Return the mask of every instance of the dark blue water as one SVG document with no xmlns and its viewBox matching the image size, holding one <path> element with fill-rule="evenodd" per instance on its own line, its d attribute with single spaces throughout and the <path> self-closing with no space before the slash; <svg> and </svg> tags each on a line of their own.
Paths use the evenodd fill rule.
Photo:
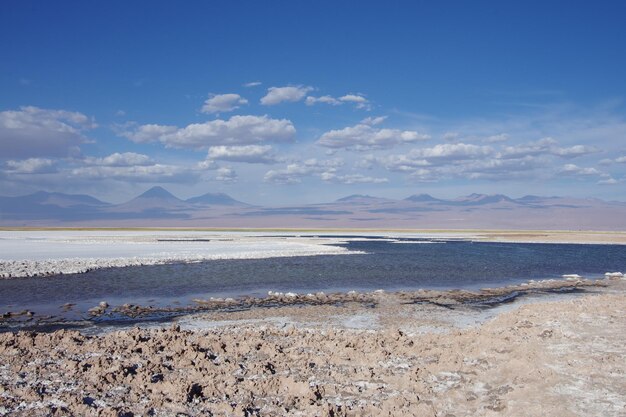
<svg viewBox="0 0 626 417">
<path fill-rule="evenodd" d="M 179 264 L 103 269 L 80 274 L 24 279 L 0 280 L 0 311 L 16 311 L 22 309 L 50 311 L 65 303 L 73 303 L 93 306 L 103 299 L 114 305 L 126 303 L 160 305 L 188 304 L 194 298 L 252 295 L 265 295 L 268 290 L 302 292 L 364 290 L 384 289 L 389 290 L 426 288 L 439 289 L 462 288 L 469 289 L 523 282 L 529 279 L 557 278 L 564 274 L 578 274 L 588 277 L 599 277 L 608 271 L 626 270 L 626 246 L 611 245 L 525 244 L 453 242 L 425 244 L 400 244 L 378 240 L 345 243 L 346 248 L 368 252 L 363 255 L 342 255 L 278 258 L 251 260 L 219 260 L 190 264 Z"/>
</svg>

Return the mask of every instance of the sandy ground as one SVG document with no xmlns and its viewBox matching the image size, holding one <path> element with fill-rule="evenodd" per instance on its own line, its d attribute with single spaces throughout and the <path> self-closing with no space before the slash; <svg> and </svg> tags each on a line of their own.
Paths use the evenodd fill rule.
<svg viewBox="0 0 626 417">
<path fill-rule="evenodd" d="M 0 334 L 0 415 L 168 416 L 185 415 L 241 416 L 355 416 L 359 415 L 412 416 L 626 416 L 626 280 L 612 279 L 610 285 L 590 294 L 547 301 L 508 304 L 487 311 L 442 305 L 398 302 L 397 297 L 381 294 L 375 308 L 358 303 L 258 309 L 234 313 L 217 312 L 186 319 L 168 329 L 132 329 L 91 337 L 72 332 Z"/>
</svg>

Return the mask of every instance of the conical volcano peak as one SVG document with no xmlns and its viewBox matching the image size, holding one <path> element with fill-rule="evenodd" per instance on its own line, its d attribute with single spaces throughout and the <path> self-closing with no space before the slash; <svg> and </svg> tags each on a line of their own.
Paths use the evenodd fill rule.
<svg viewBox="0 0 626 417">
<path fill-rule="evenodd" d="M 154 186 L 136 198 L 165 199 L 172 200 L 177 200 L 179 199 L 162 187 L 158 186 Z"/>
</svg>

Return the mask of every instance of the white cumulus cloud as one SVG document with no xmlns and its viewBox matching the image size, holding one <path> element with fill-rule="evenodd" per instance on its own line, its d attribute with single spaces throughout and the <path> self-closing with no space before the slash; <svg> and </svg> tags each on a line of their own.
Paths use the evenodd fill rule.
<svg viewBox="0 0 626 417">
<path fill-rule="evenodd" d="M 11 174 L 39 174 L 52 173 L 57 171 L 55 160 L 44 158 L 29 158 L 24 160 L 8 160 L 6 163 L 6 173 Z"/>
<path fill-rule="evenodd" d="M 481 160 L 490 160 L 489 157 L 493 155 L 494 150 L 488 146 L 482 146 L 471 144 L 458 143 L 454 144 L 439 144 L 429 148 L 415 148 L 405 154 L 389 155 L 377 158 L 375 160 L 389 170 L 394 171 L 411 173 L 426 167 L 443 166 L 452 164 L 458 167 L 460 163 L 466 163 L 470 161 Z M 431 170 L 429 173 L 435 172 Z"/>
<path fill-rule="evenodd" d="M 333 172 L 325 172 L 321 174 L 321 179 L 328 182 L 333 182 L 345 184 L 353 184 L 366 183 L 377 184 L 386 183 L 390 181 L 386 178 L 379 178 L 375 177 L 365 176 L 361 174 L 357 174 L 339 175 Z"/>
<path fill-rule="evenodd" d="M 271 170 L 267 172 L 264 176 L 264 182 L 270 182 L 280 184 L 295 184 L 301 182 L 301 178 L 309 175 L 313 172 L 311 170 L 299 164 L 289 164 L 285 169 L 277 170 Z"/>
<path fill-rule="evenodd" d="M 72 177 L 91 180 L 111 180 L 150 183 L 185 183 L 192 182 L 198 179 L 199 173 L 194 170 L 179 166 L 163 164 L 155 164 L 146 166 L 88 166 L 72 169 L 69 173 Z"/>
<path fill-rule="evenodd" d="M 342 102 L 346 102 L 353 103 L 355 104 L 357 108 L 361 109 L 370 110 L 371 106 L 369 102 L 366 98 L 361 95 L 355 94 L 348 94 L 338 98 L 340 99 L 337 99 Z"/>
<path fill-rule="evenodd" d="M 117 152 L 102 158 L 87 157 L 84 162 L 88 165 L 110 166 L 114 167 L 135 166 L 144 166 L 153 165 L 154 161 L 149 156 L 132 152 L 118 153 Z"/>
<path fill-rule="evenodd" d="M 584 176 L 593 176 L 602 175 L 604 174 L 595 168 L 589 167 L 581 167 L 574 164 L 566 164 L 561 168 L 559 172 L 564 174 Z"/>
<path fill-rule="evenodd" d="M 284 119 L 273 119 L 266 116 L 234 116 L 227 120 L 218 119 L 201 123 L 191 124 L 180 129 L 174 126 L 146 125 L 138 126 L 134 130 L 123 132 L 122 135 L 136 142 L 153 142 L 158 141 L 168 147 L 192 149 L 208 149 L 209 147 L 222 145 L 226 146 L 256 144 L 264 142 L 289 142 L 294 139 L 296 131 L 291 121 Z"/>
<path fill-rule="evenodd" d="M 411 172 L 409 176 L 410 179 L 417 182 L 435 182 L 439 179 L 438 176 L 434 174 L 431 170 L 423 168 L 419 168 Z"/>
<path fill-rule="evenodd" d="M 429 148 L 414 149 L 410 152 L 411 156 L 430 160 L 431 159 L 459 160 L 485 157 L 491 155 L 493 152 L 493 148 L 486 146 L 481 146 L 472 144 L 458 143 L 453 144 L 439 144 Z"/>
<path fill-rule="evenodd" d="M 321 176 L 336 172 L 337 168 L 343 165 L 344 161 L 340 158 L 335 158 L 327 160 L 319 160 L 315 158 L 311 158 L 300 162 L 289 164 L 286 168 L 278 170 L 271 170 L 266 173 L 263 181 L 281 184 L 293 184 L 300 183 L 302 178 L 313 175 L 319 175 Z"/>
<path fill-rule="evenodd" d="M 351 103 L 355 105 L 357 109 L 362 109 L 371 110 L 371 105 L 368 100 L 364 97 L 360 95 L 351 94 L 347 94 L 338 98 L 328 95 L 318 97 L 312 96 L 307 96 L 305 102 L 308 106 L 314 105 L 318 103 L 327 104 L 335 106 L 340 105 L 346 103 Z"/>
<path fill-rule="evenodd" d="M 95 121 L 82 113 L 63 110 L 42 109 L 33 106 L 19 107 L 19 110 L 0 111 L 0 158 L 23 158 L 47 156 L 66 156 L 79 153 L 78 145 L 89 141 L 84 135 L 85 131 L 96 127 Z"/>
<path fill-rule="evenodd" d="M 158 141 L 161 138 L 165 137 L 178 131 L 177 126 L 170 126 L 154 124 L 146 124 L 135 127 L 130 130 L 125 130 L 121 132 L 121 135 L 136 143 L 146 143 Z"/>
<path fill-rule="evenodd" d="M 307 96 L 305 102 L 305 104 L 310 106 L 319 103 L 327 104 L 332 105 L 338 105 L 343 104 L 339 100 L 329 95 L 324 95 L 326 96 L 315 97 L 311 96 Z"/>
<path fill-rule="evenodd" d="M 209 148 L 207 156 L 207 160 L 219 160 L 235 162 L 270 164 L 277 162 L 276 158 L 272 153 L 272 147 L 268 145 L 245 145 L 243 146 L 217 146 Z"/>
<path fill-rule="evenodd" d="M 615 179 L 616 178 L 609 177 L 605 179 L 603 179 L 598 181 L 597 184 L 602 185 L 615 185 L 620 183 L 621 182 Z"/>
<path fill-rule="evenodd" d="M 576 145 L 574 146 L 565 148 L 559 147 L 554 147 L 551 152 L 555 155 L 566 158 L 573 158 L 590 154 L 598 152 L 598 149 L 592 146 L 580 145 Z"/>
<path fill-rule="evenodd" d="M 425 167 L 431 165 L 428 161 L 420 156 L 409 153 L 410 154 L 395 155 L 391 155 L 368 160 L 367 162 L 371 165 L 374 161 L 381 163 L 386 169 L 393 171 L 406 172 L 412 172 L 421 167 Z"/>
<path fill-rule="evenodd" d="M 550 137 L 533 142 L 512 146 L 504 147 L 500 155 L 503 158 L 519 158 L 527 156 L 544 155 L 552 155 L 564 158 L 574 158 L 598 152 L 598 149 L 592 146 L 582 145 L 576 145 L 569 147 L 559 147 L 557 141 Z"/>
<path fill-rule="evenodd" d="M 262 105 L 275 105 L 284 102 L 296 102 L 302 100 L 306 96 L 308 92 L 313 90 L 313 87 L 301 86 L 286 86 L 284 87 L 270 87 L 267 91 L 267 93 L 260 101 Z"/>
<path fill-rule="evenodd" d="M 357 124 L 357 125 L 337 130 L 332 130 L 325 133 L 321 136 L 317 142 L 318 145 L 330 148 L 343 148 L 361 150 L 380 149 L 389 148 L 399 144 L 410 143 L 430 139 L 429 135 L 419 133 L 415 131 L 392 129 L 381 129 L 373 127 L 368 124 Z"/>
<path fill-rule="evenodd" d="M 217 170 L 217 174 L 215 178 L 216 180 L 229 183 L 236 182 L 238 178 L 238 176 L 234 169 L 233 169 L 229 167 L 222 167 Z"/>
<path fill-rule="evenodd" d="M 248 100 L 242 97 L 238 94 L 234 94 L 224 94 L 210 95 L 208 99 L 205 102 L 201 110 L 204 113 L 214 113 L 229 112 L 239 108 L 240 106 L 248 103 Z"/>
</svg>

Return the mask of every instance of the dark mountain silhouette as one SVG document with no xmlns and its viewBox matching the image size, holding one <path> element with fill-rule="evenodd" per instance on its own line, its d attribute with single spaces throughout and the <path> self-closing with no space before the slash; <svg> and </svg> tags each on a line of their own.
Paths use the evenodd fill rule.
<svg viewBox="0 0 626 417">
<path fill-rule="evenodd" d="M 189 216 L 186 212 L 192 208 L 190 204 L 178 198 L 162 187 L 155 186 L 127 202 L 111 207 L 106 210 L 107 217 L 119 219 L 124 218 L 141 218 L 142 216 L 149 219 L 168 218 L 188 218 Z"/>
<path fill-rule="evenodd" d="M 396 200 L 359 194 L 354 194 L 335 200 L 334 204 L 335 203 L 358 204 L 375 204 L 396 201 Z"/>
<path fill-rule="evenodd" d="M 239 201 L 234 199 L 228 195 L 223 193 L 207 193 L 200 196 L 190 198 L 185 201 L 192 204 L 207 205 L 214 205 L 237 206 L 249 206 L 249 204 Z"/>
<path fill-rule="evenodd" d="M 501 203 L 505 202 L 512 203 L 516 203 L 516 201 L 507 196 L 500 194 L 490 195 L 473 193 L 467 196 L 458 198 L 452 201 L 456 204 L 465 205 L 480 205 Z"/>
<path fill-rule="evenodd" d="M 516 199 L 517 202 L 526 203 L 541 203 L 551 199 L 558 199 L 558 197 L 549 197 L 533 195 L 526 195 L 526 196 Z"/>
<path fill-rule="evenodd" d="M 55 192 L 51 193 L 43 191 L 39 191 L 34 193 L 22 196 L 10 197 L 0 197 L 0 204 L 12 204 L 14 208 L 19 206 L 38 205 L 55 205 L 63 207 L 80 206 L 80 205 L 91 206 L 105 206 L 109 204 L 87 195 L 79 194 L 67 194 Z"/>
<path fill-rule="evenodd" d="M 108 207 L 109 204 L 87 195 L 77 194 L 52 193 L 40 191 L 29 195 L 10 197 L 0 197 L 0 219 L 32 220 L 33 219 L 61 219 L 65 220 L 82 219 L 89 216 L 90 213 L 95 212 L 102 208 Z"/>
<path fill-rule="evenodd" d="M 132 200 L 131 201 L 145 200 L 149 199 L 152 200 L 159 200 L 175 202 L 183 202 L 181 200 L 162 187 L 158 186 L 154 186 Z"/>
<path fill-rule="evenodd" d="M 428 194 L 416 194 L 408 197 L 404 199 L 405 201 L 418 202 L 438 202 L 445 201 L 435 198 Z"/>
</svg>

